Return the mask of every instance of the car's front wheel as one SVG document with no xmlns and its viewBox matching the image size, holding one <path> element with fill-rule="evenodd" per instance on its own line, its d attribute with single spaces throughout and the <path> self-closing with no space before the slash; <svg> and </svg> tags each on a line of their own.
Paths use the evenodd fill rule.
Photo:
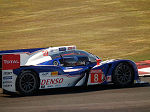
<svg viewBox="0 0 150 112">
<path fill-rule="evenodd" d="M 122 87 L 127 87 L 133 84 L 134 80 L 134 73 L 132 67 L 127 63 L 119 63 L 116 67 L 113 72 L 113 81 L 115 85 Z"/>
<path fill-rule="evenodd" d="M 16 83 L 17 89 L 21 95 L 25 96 L 34 95 L 37 93 L 39 86 L 38 87 L 39 83 L 39 80 L 37 74 L 29 70 L 28 71 L 24 71 L 18 76 L 17 81 L 17 85 Z"/>
</svg>

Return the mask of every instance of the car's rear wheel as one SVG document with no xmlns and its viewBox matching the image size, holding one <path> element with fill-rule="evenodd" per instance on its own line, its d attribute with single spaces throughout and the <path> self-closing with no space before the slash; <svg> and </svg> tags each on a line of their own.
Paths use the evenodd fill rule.
<svg viewBox="0 0 150 112">
<path fill-rule="evenodd" d="M 133 84 L 134 80 L 134 73 L 132 67 L 127 63 L 119 63 L 116 67 L 113 72 L 113 80 L 114 84 L 120 87 L 127 87 Z"/>
<path fill-rule="evenodd" d="M 24 71 L 18 76 L 17 81 L 17 89 L 21 95 L 25 96 L 34 95 L 37 93 L 39 86 L 39 80 L 37 75 L 35 75 L 37 74 L 33 72 L 28 70 L 29 71 Z"/>
</svg>

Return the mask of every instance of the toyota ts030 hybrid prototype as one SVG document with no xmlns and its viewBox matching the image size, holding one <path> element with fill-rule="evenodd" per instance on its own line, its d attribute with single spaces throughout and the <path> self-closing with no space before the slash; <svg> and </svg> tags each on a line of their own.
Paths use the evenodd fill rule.
<svg viewBox="0 0 150 112">
<path fill-rule="evenodd" d="M 130 85 L 134 83 L 134 81 L 139 79 L 138 75 L 138 71 L 136 65 L 133 61 L 129 60 L 120 60 L 116 59 L 104 61 L 101 61 L 99 57 L 85 51 L 80 50 L 76 50 L 76 46 L 64 46 L 62 47 L 54 47 L 44 48 L 28 49 L 14 50 L 0 51 L 0 62 L 1 66 L 0 77 L 0 85 L 3 90 L 9 92 L 14 92 L 18 93 L 22 95 L 33 95 L 40 89 L 58 88 L 62 87 L 85 86 L 99 84 L 104 84 L 113 83 L 121 87 L 125 87 Z"/>
</svg>

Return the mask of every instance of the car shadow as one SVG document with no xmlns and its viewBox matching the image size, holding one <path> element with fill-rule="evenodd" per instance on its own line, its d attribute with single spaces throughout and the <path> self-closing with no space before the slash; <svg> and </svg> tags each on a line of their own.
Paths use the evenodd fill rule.
<svg viewBox="0 0 150 112">
<path fill-rule="evenodd" d="M 150 86 L 150 85 L 149 83 L 146 83 L 142 84 L 134 84 L 133 86 L 129 87 L 125 87 L 121 88 L 123 87 L 118 87 L 113 84 L 105 85 L 94 85 L 83 87 L 76 87 L 64 88 L 50 89 L 44 90 L 40 90 L 39 94 L 37 95 L 52 95 L 67 94 L 71 94 L 82 93 L 87 92 L 98 91 L 109 90 L 114 89 L 118 89 L 133 88 L 142 87 L 146 87 Z"/>
<path fill-rule="evenodd" d="M 134 84 L 133 86 L 129 87 L 123 87 L 125 88 L 118 87 L 112 84 L 106 85 L 95 85 L 83 87 L 73 87 L 61 88 L 49 89 L 43 90 L 39 90 L 39 91 L 36 95 L 28 96 L 25 97 L 39 96 L 52 95 L 70 94 L 74 94 L 87 92 L 100 91 L 106 90 L 117 89 L 133 88 L 144 87 L 150 87 L 150 83 L 144 83 L 142 84 Z M 11 93 L 10 95 L 3 95 L 3 97 L 11 98 L 24 97 L 22 96 L 21 96 L 15 93 Z"/>
</svg>

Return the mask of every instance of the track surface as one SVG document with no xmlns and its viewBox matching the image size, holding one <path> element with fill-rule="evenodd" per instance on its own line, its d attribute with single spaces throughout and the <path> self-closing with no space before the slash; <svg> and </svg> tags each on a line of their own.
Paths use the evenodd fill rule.
<svg viewBox="0 0 150 112">
<path fill-rule="evenodd" d="M 55 89 L 43 91 L 40 92 L 38 96 L 23 97 L 15 96 L 11 96 L 2 94 L 2 90 L 0 90 L 0 112 L 52 112 L 82 112 L 101 112 L 132 112 L 150 112 L 150 85 L 148 84 L 142 84 L 140 85 L 135 85 L 134 87 L 128 88 L 116 88 L 112 85 L 102 86 L 90 86 L 87 88 L 73 88 L 59 89 Z M 150 78 L 144 78 L 141 80 L 149 81 L 150 83 Z"/>
<path fill-rule="evenodd" d="M 2 94 L 2 90 L 0 88 L 0 112 L 36 112 L 61 112 L 92 112 L 100 112 L 98 111 L 107 112 L 150 112 L 150 85 L 149 83 L 143 84 L 137 84 L 130 88 L 117 88 L 112 85 L 102 86 L 90 86 L 86 88 L 85 87 L 67 88 L 55 89 L 40 91 L 38 96 L 22 97 L 15 95 L 12 96 L 8 95 Z M 146 61 L 138 62 L 137 65 L 140 71 L 141 70 L 150 67 L 149 63 L 150 61 Z M 145 77 L 147 78 L 141 78 L 141 80 L 146 82 L 150 82 L 150 77 Z M 141 75 L 145 74 L 145 72 L 138 73 Z"/>
</svg>

